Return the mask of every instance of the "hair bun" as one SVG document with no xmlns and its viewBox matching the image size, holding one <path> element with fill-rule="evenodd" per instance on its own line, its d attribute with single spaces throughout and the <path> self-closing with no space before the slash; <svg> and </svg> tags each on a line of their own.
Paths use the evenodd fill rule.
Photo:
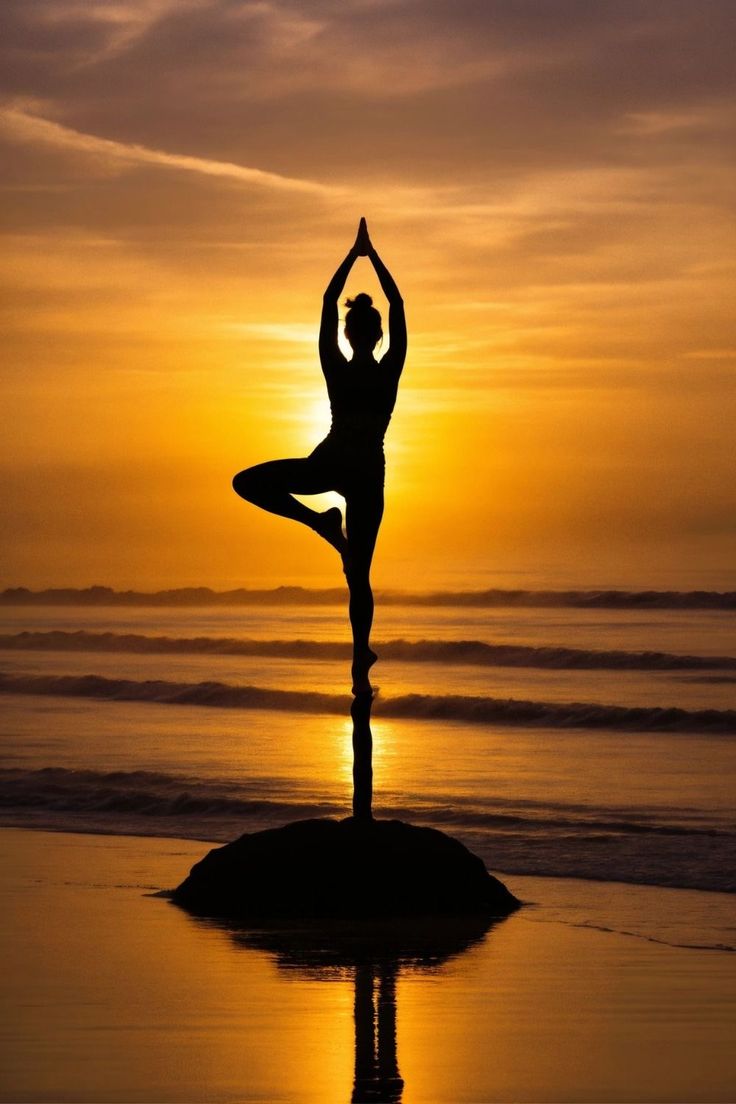
<svg viewBox="0 0 736 1104">
<path fill-rule="evenodd" d="M 371 296 L 366 293 L 360 293 L 352 299 L 348 298 L 346 300 L 346 306 L 350 309 L 367 310 L 372 308 L 373 301 Z"/>
</svg>

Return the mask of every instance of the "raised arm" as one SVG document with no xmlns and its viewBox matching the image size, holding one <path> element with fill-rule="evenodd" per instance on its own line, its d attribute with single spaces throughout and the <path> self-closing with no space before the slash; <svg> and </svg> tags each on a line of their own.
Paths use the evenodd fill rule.
<svg viewBox="0 0 736 1104">
<path fill-rule="evenodd" d="M 338 344 L 338 299 L 344 288 L 348 276 L 355 261 L 359 255 L 356 242 L 338 268 L 329 283 L 324 293 L 319 338 L 319 351 L 322 368 L 326 372 L 335 358 L 342 357 Z"/>
<path fill-rule="evenodd" d="M 394 279 L 371 244 L 367 254 L 374 268 L 383 292 L 389 303 L 389 335 L 390 349 L 382 361 L 389 357 L 389 363 L 399 375 L 403 369 L 407 348 L 407 332 L 403 300 Z"/>
</svg>

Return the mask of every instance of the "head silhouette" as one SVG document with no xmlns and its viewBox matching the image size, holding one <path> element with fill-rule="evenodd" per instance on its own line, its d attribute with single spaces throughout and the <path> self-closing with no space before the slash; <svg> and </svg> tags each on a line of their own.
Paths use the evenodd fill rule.
<svg viewBox="0 0 736 1104">
<path fill-rule="evenodd" d="M 355 298 L 346 300 L 347 311 L 344 330 L 345 335 L 354 351 L 371 353 L 383 335 L 381 317 L 380 313 L 372 304 L 372 299 L 367 293 L 360 293 Z"/>
</svg>

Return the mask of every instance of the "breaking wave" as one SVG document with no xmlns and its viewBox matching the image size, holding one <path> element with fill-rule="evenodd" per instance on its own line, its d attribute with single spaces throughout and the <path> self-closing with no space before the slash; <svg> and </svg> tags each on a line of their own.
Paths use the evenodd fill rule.
<svg viewBox="0 0 736 1104">
<path fill-rule="evenodd" d="M 473 591 L 444 591 L 421 593 L 392 590 L 378 591 L 376 595 L 382 605 L 502 607 L 514 606 L 630 609 L 691 609 L 736 610 L 736 592 L 594 589 L 561 591 L 493 588 Z M 153 592 L 117 591 L 105 586 L 93 586 L 84 589 L 56 588 L 35 592 L 23 587 L 9 588 L 0 593 L 0 604 L 17 605 L 94 605 L 103 606 L 136 605 L 151 606 L 318 605 L 345 604 L 345 593 L 342 588 L 314 589 L 287 586 L 264 590 L 242 588 L 221 592 L 214 591 L 207 587 L 178 588 Z"/>
<path fill-rule="evenodd" d="M 386 794 L 377 811 L 379 816 L 406 819 L 456 832 L 496 870 L 512 873 L 585 878 L 731 892 L 736 889 L 732 873 L 736 856 L 736 834 L 729 823 L 705 823 L 701 813 L 680 809 L 608 808 L 514 800 L 490 796 L 483 802 L 453 794 L 440 795 L 432 803 L 413 794 Z M 0 768 L 0 824 L 28 828 L 225 841 L 240 834 L 307 817 L 344 816 L 349 812 L 338 791 L 308 796 L 295 785 L 275 795 L 271 784 L 215 778 L 199 778 L 144 770 L 110 771 L 45 767 L 38 769 Z"/>
<path fill-rule="evenodd" d="M 478 640 L 426 640 L 410 641 L 395 639 L 373 645 L 384 659 L 415 662 L 437 662 L 494 667 L 527 667 L 566 670 L 584 669 L 667 671 L 736 670 L 736 656 L 695 656 L 652 651 L 638 652 L 486 643 Z M 55 630 L 43 632 L 30 631 L 0 635 L 0 649 L 9 650 L 120 652 L 143 654 L 189 654 L 230 655 L 335 660 L 350 659 L 352 645 L 338 641 L 290 640 L 264 640 L 236 638 L 150 636 L 145 634 Z"/>
<path fill-rule="evenodd" d="M 480 724 L 576 729 L 610 729 L 655 732 L 703 732 L 727 735 L 736 734 L 736 710 L 687 710 L 675 707 L 630 707 L 591 703 L 553 703 L 477 696 L 409 694 L 392 698 L 376 697 L 374 715 L 395 718 L 444 720 Z M 74 676 L 0 674 L 0 692 L 21 694 L 87 697 L 104 700 L 247 709 L 269 709 L 312 714 L 347 714 L 351 700 L 348 696 L 317 692 L 276 689 L 245 685 L 231 685 L 213 681 L 190 683 L 162 680 L 112 679 L 94 675 Z"/>
<path fill-rule="evenodd" d="M 259 796 L 258 782 L 206 777 L 202 778 L 144 770 L 122 770 L 106 771 L 45 766 L 38 769 L 0 768 L 0 808 L 31 807 L 80 812 L 134 813 L 151 817 L 233 815 L 243 816 L 266 815 L 273 819 L 345 815 L 345 804 L 333 800 L 308 801 L 292 796 L 276 799 Z M 382 806 L 381 814 L 406 818 L 419 809 L 423 820 L 444 825 L 461 823 L 467 828 L 515 828 L 522 825 L 528 830 L 554 830 L 668 835 L 733 836 L 733 831 L 713 826 L 703 826 L 701 816 L 679 809 L 670 813 L 680 823 L 662 823 L 662 813 L 635 810 L 638 819 L 632 819 L 632 809 L 593 810 L 580 805 L 561 805 L 493 798 L 488 802 L 496 811 L 490 812 L 464 796 L 446 795 L 444 802 L 431 804 L 419 798 L 413 801 Z"/>
<path fill-rule="evenodd" d="M 247 817 L 257 815 L 300 817 L 341 814 L 345 809 L 336 803 L 324 803 L 271 800 L 256 796 L 244 797 L 241 786 L 227 780 L 204 780 L 143 770 L 123 771 L 101 771 L 55 767 L 46 767 L 36 770 L 14 768 L 0 769 L 0 807 L 6 809 L 22 807 L 81 813 L 120 813 L 154 817 L 203 816 L 230 816 Z"/>
</svg>

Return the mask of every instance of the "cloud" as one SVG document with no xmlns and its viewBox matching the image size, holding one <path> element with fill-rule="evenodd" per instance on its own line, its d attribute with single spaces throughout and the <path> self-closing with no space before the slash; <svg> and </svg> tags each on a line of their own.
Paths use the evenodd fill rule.
<svg viewBox="0 0 736 1104">
<path fill-rule="evenodd" d="M 45 145 L 102 158 L 115 165 L 145 165 L 197 173 L 202 175 L 227 179 L 280 191 L 306 193 L 323 196 L 334 196 L 340 194 L 340 190 L 334 186 L 282 175 L 243 165 L 204 158 L 166 152 L 141 145 L 124 143 L 85 133 L 14 107 L 0 109 L 0 126 L 7 137 L 20 142 Z"/>
<path fill-rule="evenodd" d="M 270 322 L 256 323 L 228 322 L 223 325 L 227 332 L 290 344 L 307 344 L 313 347 L 316 343 L 318 330 L 316 323 L 292 323 Z"/>
<path fill-rule="evenodd" d="M 61 466 L 72 452 L 111 457 L 129 479 L 130 456 L 158 457 L 163 433 L 197 471 L 219 457 L 227 471 L 297 446 L 294 425 L 310 428 L 321 384 L 314 348 L 320 293 L 362 212 L 402 288 L 410 314 L 411 355 L 389 444 L 415 482 L 406 527 L 422 526 L 440 492 L 491 532 L 507 519 L 509 558 L 517 560 L 516 532 L 529 531 L 535 554 L 550 545 L 544 503 L 569 521 L 572 542 L 592 524 L 615 556 L 617 524 L 631 496 L 639 503 L 626 532 L 643 529 L 650 501 L 664 502 L 657 525 L 675 533 L 713 488 L 733 488 L 733 235 L 731 231 L 734 70 L 733 0 L 484 0 L 16 0 L 3 0 L 1 129 L 14 145 L 5 161 L 7 312 L 16 407 L 7 429 L 14 455 L 39 454 Z M 72 564 L 89 545 L 86 517 L 99 509 L 96 489 L 74 482 L 73 506 L 84 523 L 67 559 Z M 498 487 L 487 507 L 462 495 L 466 456 L 479 464 L 474 484 Z M 139 539 L 147 562 L 150 535 L 171 525 L 171 506 L 164 499 Z M 210 560 L 197 536 L 165 553 Z M 346 291 L 377 290 L 364 261 Z M 114 543 L 128 555 L 131 517 L 120 517 Z M 193 503 L 197 530 L 226 535 Z M 69 526 L 64 501 L 51 496 L 60 532 Z M 49 582 L 58 568 L 60 544 L 48 541 Z M 48 487 L 39 481 L 38 517 L 48 515 Z M 222 508 L 218 482 L 211 513 Z"/>
<path fill-rule="evenodd" d="M 409 185 L 496 187 L 540 169 L 561 171 L 668 163 L 699 146 L 722 157 L 728 141 L 709 114 L 733 100 L 735 80 L 730 47 L 734 5 L 717 0 L 698 6 L 690 0 L 549 0 L 486 0 L 377 0 L 124 0 L 96 5 L 77 0 L 3 0 L 7 38 L 0 55 L 8 98 L 40 97 L 48 109 L 29 110 L 87 134 L 227 164 L 267 166 L 279 175 L 317 181 L 341 180 L 359 191 L 374 182 Z"/>
</svg>

